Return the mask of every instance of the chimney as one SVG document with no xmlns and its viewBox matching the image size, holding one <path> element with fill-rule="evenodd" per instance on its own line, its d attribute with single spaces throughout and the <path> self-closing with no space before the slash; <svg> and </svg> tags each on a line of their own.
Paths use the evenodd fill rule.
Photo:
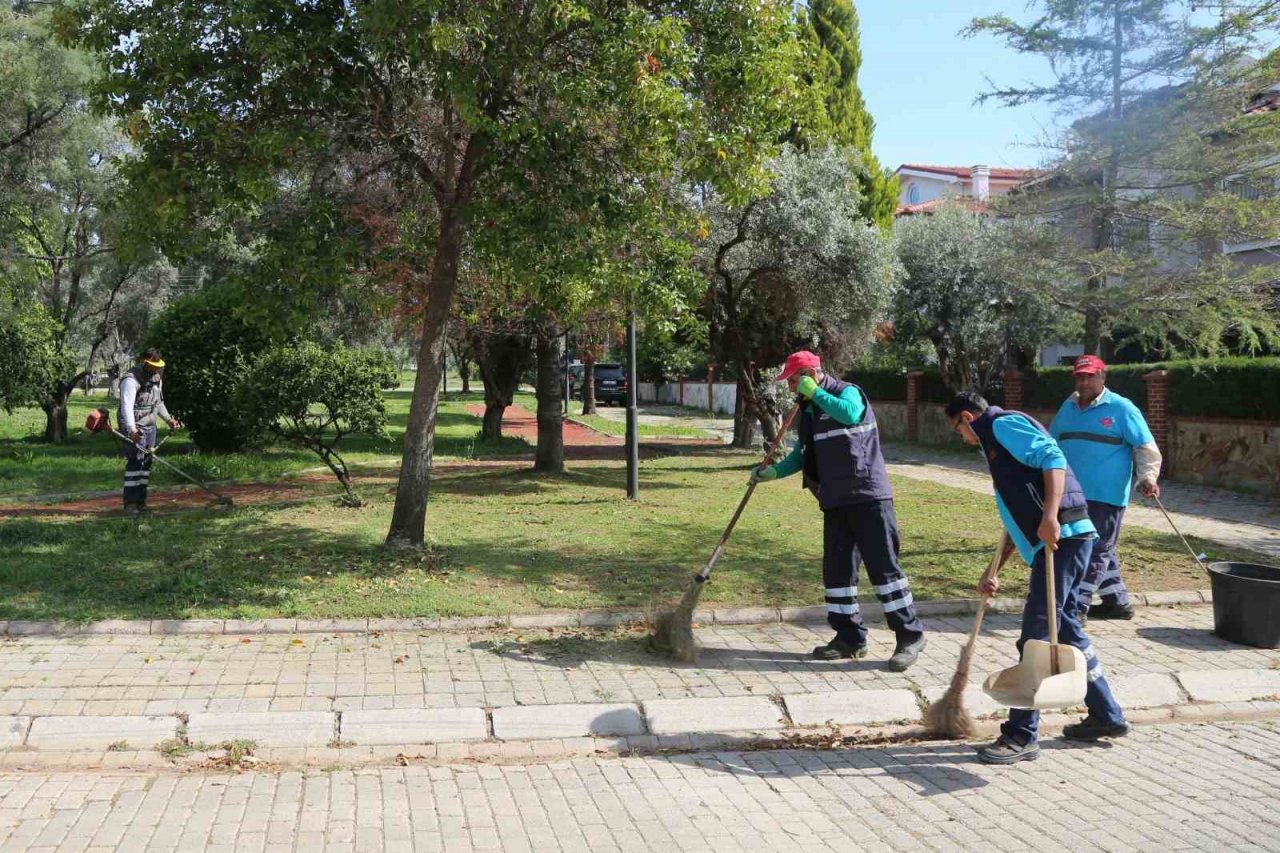
<svg viewBox="0 0 1280 853">
<path fill-rule="evenodd" d="M 971 167 L 971 192 L 974 199 L 981 201 L 985 201 L 989 198 L 990 192 L 990 171 L 989 166 L 983 165 L 975 165 Z"/>
</svg>

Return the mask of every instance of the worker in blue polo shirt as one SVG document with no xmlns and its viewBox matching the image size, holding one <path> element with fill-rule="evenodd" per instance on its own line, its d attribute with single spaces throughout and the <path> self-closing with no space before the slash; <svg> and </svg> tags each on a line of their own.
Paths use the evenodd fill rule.
<svg viewBox="0 0 1280 853">
<path fill-rule="evenodd" d="M 1132 401 L 1106 388 L 1106 364 L 1095 355 L 1081 355 L 1074 363 L 1075 393 L 1062 404 L 1050 427 L 1077 476 L 1087 499 L 1089 515 L 1098 534 L 1076 607 L 1081 619 L 1131 619 L 1135 613 L 1122 577 L 1116 551 L 1122 519 L 1129 501 L 1136 470 L 1137 489 L 1146 497 L 1159 497 L 1158 477 L 1163 459 L 1141 411 Z M 1095 591 L 1102 602 L 1091 606 Z"/>
<path fill-rule="evenodd" d="M 1087 661 L 1086 719 L 1064 727 L 1062 736 L 1070 740 L 1091 741 L 1128 734 L 1129 726 L 1103 674 L 1100 661 L 1081 625 L 1075 619 L 1073 604 L 1088 564 L 1096 533 L 1089 517 L 1085 496 L 1060 448 L 1043 426 L 1025 414 L 990 406 L 979 394 L 968 392 L 957 395 L 944 410 L 949 424 L 967 444 L 980 446 L 993 479 L 997 507 L 1010 541 L 1031 569 L 1018 648 L 1020 654 L 1027 639 L 1048 639 L 1048 613 L 1046 603 L 1045 548 L 1053 549 L 1056 602 L 1059 642 L 1079 648 Z M 1012 708 L 996 742 L 978 749 L 979 759 L 988 764 L 1008 764 L 1038 758 L 1038 711 Z M 1000 589 L 997 577 L 982 580 L 978 592 L 991 597 Z"/>
<path fill-rule="evenodd" d="M 790 354 L 777 381 L 785 381 L 803 400 L 797 429 L 800 440 L 788 457 L 773 465 L 752 469 L 751 482 L 771 481 L 803 471 L 803 485 L 816 496 L 823 514 L 823 573 L 829 624 L 837 633 L 830 642 L 813 650 L 812 656 L 820 660 L 858 659 L 868 655 L 867 635 L 856 596 L 859 560 L 866 562 L 867 572 L 897 642 L 887 668 L 903 672 L 917 660 L 926 643 L 923 625 L 916 613 L 908 579 L 898 564 L 900 541 L 891 488 L 880 446 L 877 421 L 863 390 L 823 372 L 818 355 L 803 350 Z"/>
</svg>

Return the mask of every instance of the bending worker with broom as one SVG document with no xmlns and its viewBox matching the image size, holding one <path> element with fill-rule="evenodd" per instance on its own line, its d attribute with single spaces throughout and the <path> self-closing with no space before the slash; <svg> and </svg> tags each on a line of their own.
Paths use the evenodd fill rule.
<svg viewBox="0 0 1280 853">
<path fill-rule="evenodd" d="M 823 573 L 829 624 L 837 636 L 811 653 L 821 661 L 867 656 L 867 631 L 860 614 L 856 595 L 859 554 L 898 642 L 887 667 L 901 673 L 915 662 L 926 643 L 921 622 L 916 614 L 909 584 L 898 563 L 899 537 L 891 488 L 880 447 L 876 419 L 863 390 L 823 373 L 818 355 L 801 350 L 788 356 L 779 378 L 804 399 L 798 427 L 800 441 L 790 455 L 774 465 L 752 469 L 752 482 L 771 481 L 803 470 L 803 485 L 816 495 L 824 517 Z"/>
<path fill-rule="evenodd" d="M 968 392 L 957 395 L 944 410 L 949 424 L 967 444 L 980 446 L 993 478 L 997 506 L 1009 539 L 1032 570 L 1018 647 L 1020 654 L 1026 641 L 1050 638 L 1045 569 L 1045 548 L 1052 549 L 1055 599 L 1060 642 L 1080 649 L 1087 668 L 1086 704 L 1089 714 L 1082 722 L 1064 727 L 1063 736 L 1069 740 L 1091 741 L 1128 734 L 1129 726 L 1105 678 L 1098 658 L 1076 617 L 1074 608 L 1097 534 L 1090 518 L 1083 491 L 1057 443 L 1037 421 L 1022 413 L 991 406 L 979 394 Z M 1014 707 L 995 742 L 977 750 L 984 763 L 1009 764 L 1038 758 L 1038 711 Z M 1000 588 L 995 572 L 988 572 L 979 588 L 980 595 L 991 596 Z"/>
</svg>

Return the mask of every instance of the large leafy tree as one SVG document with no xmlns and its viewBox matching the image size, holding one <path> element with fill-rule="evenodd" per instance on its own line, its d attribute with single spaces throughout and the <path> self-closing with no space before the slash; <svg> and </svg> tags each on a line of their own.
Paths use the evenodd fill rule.
<svg viewBox="0 0 1280 853">
<path fill-rule="evenodd" d="M 421 4 L 325 0 L 304 6 L 279 0 L 257 4 L 171 0 L 147 4 L 85 0 L 67 18 L 67 33 L 101 53 L 104 69 L 98 103 L 128 120 L 140 153 L 132 176 L 152 186 L 161 211 L 177 224 L 215 208 L 252 208 L 279 193 L 279 171 L 307 151 L 336 152 L 340 178 L 392 187 L 388 226 L 377 245 L 381 268 L 414 290 L 422 305 L 421 347 L 388 546 L 420 546 L 424 540 L 430 468 L 445 335 L 464 247 L 497 211 L 491 202 L 514 194 L 532 197 L 557 186 L 561 177 L 545 167 L 577 161 L 575 190 L 601 199 L 618 177 L 678 173 L 712 183 L 739 197 L 762 181 L 759 163 L 777 137 L 799 81 L 787 3 L 775 2 L 571 0 L 442 0 Z"/>
<path fill-rule="evenodd" d="M 715 195 L 708 200 L 705 212 L 711 227 L 698 259 L 709 284 L 706 304 L 713 353 L 721 364 L 732 365 L 738 378 L 739 411 L 735 428 L 735 445 L 750 446 L 756 421 L 770 440 L 775 434 L 781 410 L 772 373 L 790 351 L 803 347 L 820 350 L 831 370 L 839 373 L 869 340 L 872 327 L 887 308 L 897 278 L 897 266 L 887 239 L 860 215 L 859 166 L 839 148 L 821 148 L 804 153 L 788 146 L 773 164 L 776 175 L 771 193 L 742 205 L 727 204 Z"/>
<path fill-rule="evenodd" d="M 811 0 L 801 12 L 802 31 L 814 59 L 813 82 L 823 101 L 826 121 L 817 123 L 816 130 L 836 143 L 855 152 L 866 167 L 859 180 L 862 197 L 861 210 L 864 217 L 885 228 L 891 224 L 899 196 L 898 178 L 883 168 L 872 151 L 874 121 L 867 109 L 857 80 L 862 61 L 858 16 L 852 0 Z"/>
<path fill-rule="evenodd" d="M 114 348 L 130 318 L 149 314 L 168 287 L 167 274 L 155 253 L 134 241 L 130 218 L 120 205 L 122 185 L 114 165 L 125 144 L 112 121 L 91 114 L 86 100 L 90 62 L 83 53 L 56 44 L 51 34 L 49 12 L 33 5 L 0 9 L 0 84 L 5 88 L 0 104 L 0 245 L 9 289 L 21 288 L 25 310 L 37 309 L 52 319 L 57 370 L 38 401 L 46 415 L 45 440 L 59 442 L 67 436 L 67 397 L 85 376 L 95 371 L 105 353 Z"/>
<path fill-rule="evenodd" d="M 1086 352 L 1106 351 L 1119 331 L 1127 328 L 1153 348 L 1217 352 L 1228 335 L 1249 345 L 1274 332 L 1274 296 L 1265 269 L 1243 270 L 1218 250 L 1225 243 L 1280 238 L 1275 193 L 1239 192 L 1239 178 L 1258 186 L 1275 185 L 1280 128 L 1275 112 L 1242 122 L 1239 109 L 1252 94 L 1280 80 L 1274 55 L 1258 63 L 1254 53 L 1280 20 L 1280 2 L 1223 3 L 1217 21 L 1194 14 L 1198 3 L 1158 0 L 1040 0 L 1026 23 L 1001 15 L 975 19 L 967 32 L 994 34 L 1015 51 L 1045 58 L 1052 73 L 1043 85 L 998 86 L 980 97 L 1008 105 L 1049 102 L 1074 119 L 1049 174 L 1009 199 L 1009 211 L 1022 223 L 1009 279 L 1025 292 L 1045 292 L 1062 308 L 1082 316 Z"/>
<path fill-rule="evenodd" d="M 986 391 L 995 386 L 1002 368 L 1015 365 L 1020 352 L 1039 345 L 1055 326 L 1055 312 L 1047 300 L 1035 296 L 1013 297 L 1003 274 L 1009 226 L 958 203 L 940 206 L 933 214 L 901 218 L 895 228 L 895 248 L 903 269 L 903 280 L 894 300 L 895 338 L 900 341 L 928 340 L 947 386 L 957 390 L 975 389 Z"/>
</svg>

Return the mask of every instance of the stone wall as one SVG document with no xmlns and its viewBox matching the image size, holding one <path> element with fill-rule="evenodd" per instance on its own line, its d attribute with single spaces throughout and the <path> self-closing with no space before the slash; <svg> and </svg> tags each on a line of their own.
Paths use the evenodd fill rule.
<svg viewBox="0 0 1280 853">
<path fill-rule="evenodd" d="M 907 422 L 908 408 L 907 403 L 898 401 L 872 402 L 882 440 L 893 441 L 907 441 Z"/>
<path fill-rule="evenodd" d="M 1173 478 L 1180 481 L 1238 489 L 1244 489 L 1280 495 L 1280 423 L 1234 419 L 1190 418 L 1175 417 L 1170 419 L 1170 439 L 1167 447 L 1162 448 L 1166 456 L 1166 467 Z"/>
</svg>

